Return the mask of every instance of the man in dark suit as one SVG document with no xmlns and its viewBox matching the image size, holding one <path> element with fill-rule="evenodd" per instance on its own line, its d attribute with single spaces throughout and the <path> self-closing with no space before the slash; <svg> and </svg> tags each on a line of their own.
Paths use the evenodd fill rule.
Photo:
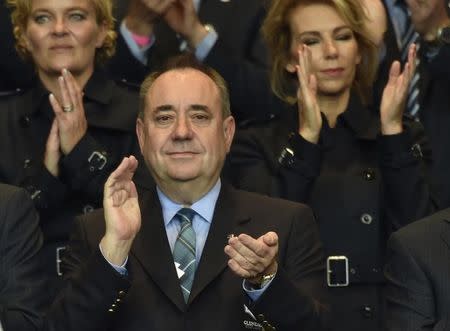
<svg viewBox="0 0 450 331">
<path fill-rule="evenodd" d="M 411 224 L 393 234 L 388 243 L 388 263 L 386 267 L 385 274 L 389 282 L 386 290 L 387 312 L 386 326 L 388 330 L 416 331 L 423 330 L 450 330 L 450 209 L 446 209 L 429 217 Z"/>
<path fill-rule="evenodd" d="M 431 178 L 439 209 L 450 207 L 450 169 L 450 92 L 450 0 L 431 0 L 427 1 L 411 0 L 405 0 L 411 12 L 411 19 L 417 32 L 419 33 L 421 46 L 419 53 L 421 61 L 419 67 L 420 74 L 419 97 L 420 109 L 418 113 L 420 120 L 423 124 L 430 142 L 433 160 L 431 171 Z"/>
<path fill-rule="evenodd" d="M 126 158 L 111 175 L 105 185 L 104 211 L 96 212 L 80 220 L 67 255 L 68 285 L 55 302 L 49 315 L 47 330 L 172 330 L 273 330 L 320 330 L 322 322 L 323 254 L 316 225 L 310 209 L 303 205 L 238 191 L 221 182 L 219 176 L 234 134 L 235 124 L 230 112 L 227 91 L 223 79 L 214 71 L 188 59 L 180 58 L 167 69 L 154 74 L 144 81 L 141 92 L 142 106 L 137 125 L 137 131 L 143 156 L 158 186 L 144 189 L 138 195 L 132 177 L 138 163 L 134 157 Z M 186 265 L 178 259 L 182 244 L 193 257 Z M 184 216 L 187 209 L 191 216 Z"/>
<path fill-rule="evenodd" d="M 108 69 L 116 80 L 125 80 L 131 83 L 140 84 L 149 72 L 158 68 L 171 56 L 184 52 L 191 52 L 201 61 L 217 70 L 225 79 L 229 86 L 232 111 L 238 122 L 255 118 L 269 118 L 281 110 L 284 106 L 271 92 L 268 77 L 268 55 L 260 33 L 260 28 L 265 15 L 264 1 L 257 0 L 130 0 L 127 14 L 121 23 L 116 53 L 108 65 Z"/>
<path fill-rule="evenodd" d="M 24 190 L 4 184 L 0 184 L 0 330 L 9 331 L 28 331 L 37 330 L 41 327 L 43 310 L 47 300 L 43 274 L 40 268 L 39 251 L 42 246 L 42 235 L 38 225 L 38 217 L 30 198 Z"/>
</svg>

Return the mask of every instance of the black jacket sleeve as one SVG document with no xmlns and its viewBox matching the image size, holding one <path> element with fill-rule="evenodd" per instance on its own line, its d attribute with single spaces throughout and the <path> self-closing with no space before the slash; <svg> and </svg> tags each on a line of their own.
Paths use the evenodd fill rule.
<svg viewBox="0 0 450 331">
<path fill-rule="evenodd" d="M 41 326 L 44 309 L 49 299 L 46 293 L 44 273 L 41 268 L 39 251 L 42 246 L 43 239 L 38 224 L 38 216 L 29 197 L 25 191 L 2 185 L 0 214 L 1 223 L 0 244 L 0 321 L 5 331 L 16 330 L 38 330 Z"/>
</svg>

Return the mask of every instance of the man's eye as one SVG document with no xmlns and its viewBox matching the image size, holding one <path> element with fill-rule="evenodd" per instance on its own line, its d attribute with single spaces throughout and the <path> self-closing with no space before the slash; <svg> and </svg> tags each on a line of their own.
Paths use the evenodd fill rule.
<svg viewBox="0 0 450 331">
<path fill-rule="evenodd" d="M 192 120 L 196 122 L 205 122 L 209 121 L 210 117 L 208 114 L 202 113 L 196 113 L 192 115 Z"/>
<path fill-rule="evenodd" d="M 164 124 L 165 123 L 169 123 L 172 119 L 172 117 L 168 115 L 158 115 L 160 116 L 156 116 L 155 121 L 158 123 Z"/>
</svg>

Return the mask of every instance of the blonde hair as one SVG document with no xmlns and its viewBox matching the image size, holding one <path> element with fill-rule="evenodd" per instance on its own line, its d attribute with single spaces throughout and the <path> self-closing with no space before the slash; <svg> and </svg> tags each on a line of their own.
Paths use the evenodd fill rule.
<svg viewBox="0 0 450 331">
<path fill-rule="evenodd" d="M 117 34 L 114 30 L 113 6 L 111 0 L 89 0 L 93 4 L 95 11 L 97 24 L 101 25 L 105 25 L 107 31 L 105 39 L 102 46 L 96 50 L 95 59 L 96 63 L 101 64 L 105 63 L 108 59 L 112 57 L 115 52 Z M 31 60 L 31 55 L 24 44 L 23 37 L 27 27 L 28 21 L 32 8 L 32 0 L 7 0 L 7 5 L 12 9 L 11 16 L 16 42 L 16 48 L 19 54 L 24 60 Z"/>
<path fill-rule="evenodd" d="M 365 27 L 367 18 L 364 9 L 359 0 L 273 0 L 270 7 L 262 28 L 263 34 L 269 49 L 271 60 L 271 87 L 275 94 L 283 100 L 291 104 L 297 101 L 296 95 L 297 79 L 296 75 L 288 72 L 285 68 L 291 59 L 290 49 L 292 40 L 292 35 L 289 23 L 289 17 L 294 9 L 303 4 L 309 4 L 322 3 L 332 6 L 347 24 L 353 32 L 355 36 L 361 56 L 361 62 L 356 68 L 356 73 L 353 83 L 353 87 L 360 95 L 364 103 L 368 103 L 370 98 L 371 88 L 376 75 L 378 64 L 378 51 L 375 44 L 372 41 Z"/>
</svg>

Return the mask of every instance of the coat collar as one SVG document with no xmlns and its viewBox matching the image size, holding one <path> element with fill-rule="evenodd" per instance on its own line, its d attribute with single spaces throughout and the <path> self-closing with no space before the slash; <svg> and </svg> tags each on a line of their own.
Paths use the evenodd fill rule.
<svg viewBox="0 0 450 331">
<path fill-rule="evenodd" d="M 362 104 L 361 99 L 357 96 L 356 92 L 352 92 L 347 109 L 344 113 L 340 114 L 337 119 L 337 126 L 345 126 L 352 130 L 355 134 L 356 138 L 366 140 L 375 140 L 380 132 L 381 128 L 378 112 L 375 111 Z M 298 127 L 298 119 L 297 106 L 293 110 L 295 119 L 289 116 L 288 122 L 290 126 L 294 125 L 296 130 Z M 329 126 L 326 123 L 326 119 L 322 113 L 322 115 L 324 122 L 322 130 Z"/>
<path fill-rule="evenodd" d="M 355 134 L 357 138 L 365 140 L 375 140 L 380 132 L 380 124 L 377 112 L 373 111 L 366 106 L 363 105 L 360 98 L 355 94 L 357 93 L 352 93 L 347 110 L 338 117 L 338 121 L 343 125 L 348 126 Z"/>
<path fill-rule="evenodd" d="M 172 253 L 168 242 L 163 220 L 160 203 L 155 189 L 142 191 L 140 202 L 142 220 L 141 229 L 134 241 L 131 252 L 142 265 L 143 269 L 147 272 L 161 290 L 182 312 L 188 308 L 184 301 L 174 266 Z M 229 234 L 242 232 L 241 226 L 249 221 L 249 217 L 243 214 L 242 209 L 237 207 L 240 201 L 236 197 L 232 188 L 226 184 L 223 184 L 219 196 L 214 213 L 213 221 L 211 225 L 200 262 L 197 270 L 188 304 L 189 305 L 205 288 L 211 282 L 226 269 L 228 259 L 223 251 Z"/>
<path fill-rule="evenodd" d="M 96 69 L 88 81 L 83 91 L 85 99 L 101 104 L 106 105 L 110 103 L 113 96 L 114 83 L 106 78 L 106 74 L 102 71 Z M 39 110 L 41 105 L 48 100 L 49 91 L 45 88 L 38 78 L 35 78 L 34 88 L 32 90 L 31 94 L 33 107 L 30 108 L 31 112 L 35 112 Z"/>
<path fill-rule="evenodd" d="M 94 127 L 112 129 L 124 131 L 134 132 L 138 108 L 138 97 L 137 93 L 127 93 L 120 91 L 113 81 L 107 78 L 106 74 L 101 70 L 95 70 L 93 74 L 88 81 L 83 91 L 84 97 L 85 114 L 90 127 Z M 23 103 L 27 103 L 19 108 L 25 116 L 35 114 L 41 112 L 52 120 L 54 117 L 48 98 L 49 93 L 38 79 L 36 79 L 34 87 L 24 95 Z"/>
</svg>

